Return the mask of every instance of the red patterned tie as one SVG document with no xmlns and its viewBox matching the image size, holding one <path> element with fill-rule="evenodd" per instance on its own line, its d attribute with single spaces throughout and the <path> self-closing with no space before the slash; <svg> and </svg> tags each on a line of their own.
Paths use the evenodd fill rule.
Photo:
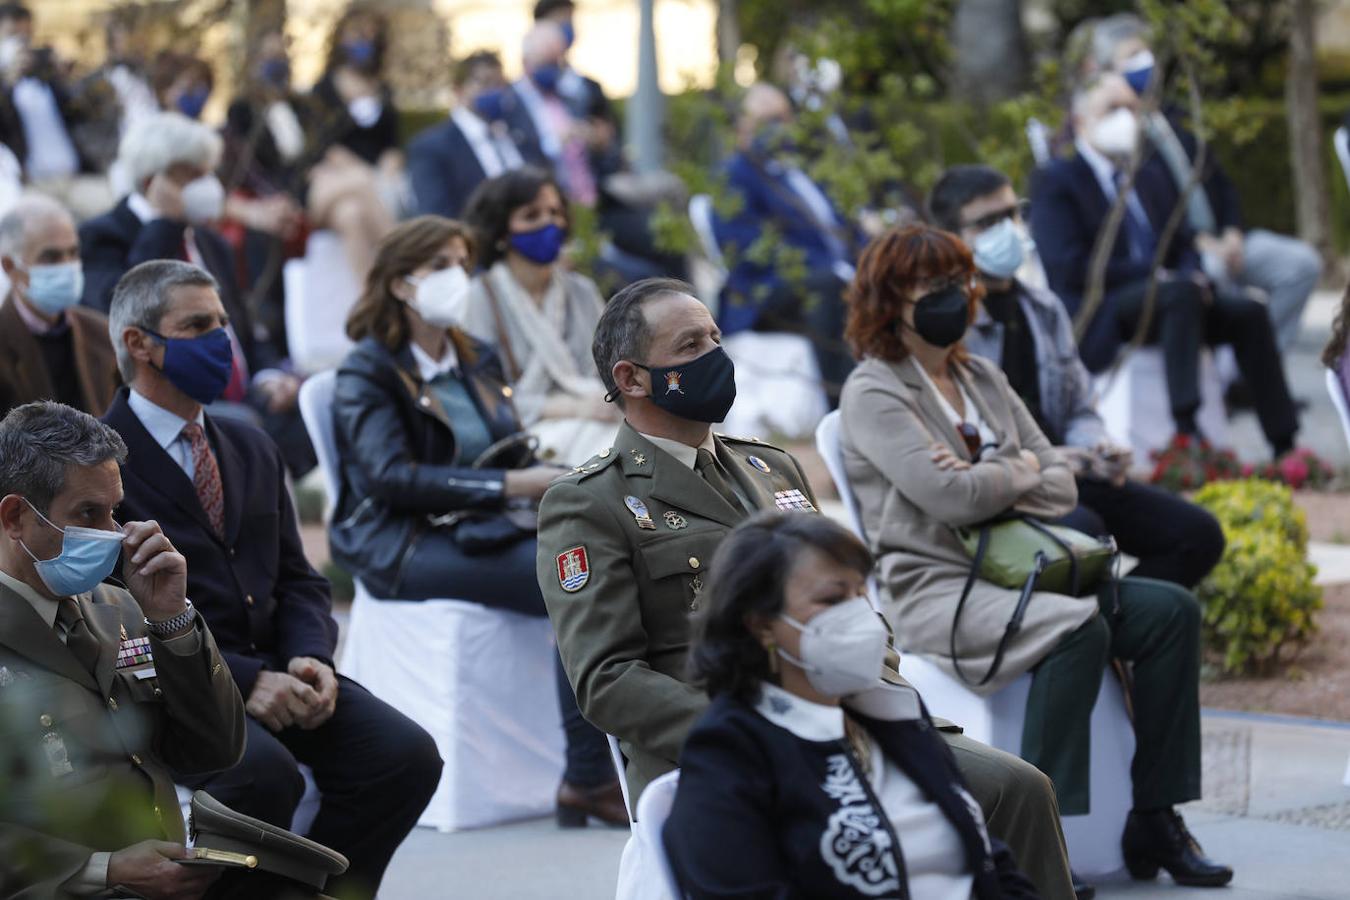
<svg viewBox="0 0 1350 900">
<path fill-rule="evenodd" d="M 193 483 L 200 503 L 217 537 L 224 538 L 224 511 L 223 488 L 216 459 L 205 437 L 202 427 L 194 422 L 186 425 L 182 432 L 190 441 L 194 470 Z"/>
</svg>

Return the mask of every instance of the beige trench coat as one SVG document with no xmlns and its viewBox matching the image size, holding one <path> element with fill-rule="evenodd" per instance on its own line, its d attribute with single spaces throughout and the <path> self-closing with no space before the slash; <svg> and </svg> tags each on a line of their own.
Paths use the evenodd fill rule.
<svg viewBox="0 0 1350 900">
<path fill-rule="evenodd" d="M 967 448 L 911 358 L 896 364 L 867 357 L 848 378 L 841 399 L 841 443 L 845 466 L 860 508 L 869 543 L 877 557 L 884 604 L 901 650 L 921 654 L 955 676 L 949 652 L 953 616 L 972 562 L 953 529 L 983 522 L 1012 508 L 1049 519 L 1069 513 L 1078 501 L 1075 481 L 1069 466 L 1044 436 L 998 366 L 977 357 L 955 365 L 955 374 L 998 439 L 998 449 L 987 449 L 981 462 L 965 471 L 941 471 L 930 459 L 932 444 L 942 442 L 969 461 Z M 1038 663 L 1067 635 L 1097 613 L 1096 599 L 1037 592 L 1030 600 L 1020 632 L 1008 648 L 997 676 L 977 692 L 992 694 Z M 956 641 L 963 670 L 974 681 L 988 670 L 1020 592 L 977 580 L 964 609 Z M 1039 473 L 1019 456 L 1023 447 L 1037 454 Z"/>
</svg>

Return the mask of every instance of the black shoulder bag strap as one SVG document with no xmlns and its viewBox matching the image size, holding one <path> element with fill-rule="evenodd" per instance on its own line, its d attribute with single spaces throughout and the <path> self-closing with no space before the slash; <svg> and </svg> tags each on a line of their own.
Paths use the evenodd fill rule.
<svg viewBox="0 0 1350 900">
<path fill-rule="evenodd" d="M 1036 584 L 1047 563 L 1045 555 L 1037 551 L 1032 572 L 1023 586 L 1018 602 L 1001 638 L 988 671 L 978 682 L 972 681 L 961 668 L 956 643 L 957 632 L 962 611 L 977 579 L 982 561 L 987 550 L 990 533 L 990 525 L 982 525 L 980 529 L 978 544 L 967 579 L 955 612 L 951 629 L 949 650 L 953 666 L 959 678 L 968 685 L 979 687 L 989 683 L 996 675 L 1000 668 L 1006 650 L 1013 637 L 1019 632 L 1025 613 Z"/>
</svg>

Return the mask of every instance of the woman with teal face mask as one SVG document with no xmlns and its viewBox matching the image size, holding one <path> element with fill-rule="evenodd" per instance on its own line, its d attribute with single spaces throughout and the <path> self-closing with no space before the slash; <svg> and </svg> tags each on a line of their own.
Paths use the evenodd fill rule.
<svg viewBox="0 0 1350 900">
<path fill-rule="evenodd" d="M 603 401 L 605 390 L 594 373 L 590 341 L 604 304 L 593 281 L 568 269 L 559 262 L 569 229 L 568 211 L 557 182 L 542 171 L 526 167 L 484 182 L 468 202 L 464 219 L 476 232 L 485 269 L 474 280 L 464 327 L 471 334 L 498 347 L 522 422 L 541 440 L 541 452 L 558 462 L 577 465 L 610 444 L 618 423 L 616 407 Z"/>
</svg>

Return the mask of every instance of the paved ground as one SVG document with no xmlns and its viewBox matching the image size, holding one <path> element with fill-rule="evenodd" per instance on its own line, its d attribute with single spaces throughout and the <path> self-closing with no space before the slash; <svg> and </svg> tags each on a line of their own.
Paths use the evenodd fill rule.
<svg viewBox="0 0 1350 900">
<path fill-rule="evenodd" d="M 1187 809 L 1187 820 L 1209 853 L 1235 866 L 1237 874 L 1232 888 L 1218 896 L 1232 900 L 1289 900 L 1293 898 L 1350 898 L 1350 788 L 1342 784 L 1350 754 L 1350 726 L 1331 726 L 1209 711 L 1204 718 L 1205 800 Z M 387 900 L 436 897 L 596 900 L 612 897 L 619 858 L 627 834 L 616 830 L 559 831 L 549 819 L 483 830 L 443 835 L 420 828 L 398 852 L 381 896 Z M 1102 883 L 1099 898 L 1177 898 L 1190 895 L 1164 879 L 1151 884 Z"/>
</svg>

